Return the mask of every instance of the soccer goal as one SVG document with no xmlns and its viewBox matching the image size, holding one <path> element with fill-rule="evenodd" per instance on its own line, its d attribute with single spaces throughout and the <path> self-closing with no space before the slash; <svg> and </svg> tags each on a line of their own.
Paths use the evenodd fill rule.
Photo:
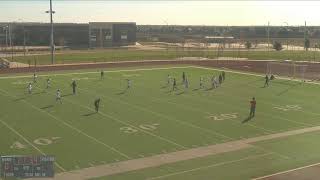
<svg viewBox="0 0 320 180">
<path fill-rule="evenodd" d="M 267 67 L 266 74 L 271 75 L 279 76 L 284 77 L 290 79 L 300 79 L 303 81 L 305 80 L 305 76 L 307 69 L 308 65 L 300 64 L 298 64 L 293 61 L 289 61 L 285 62 L 269 62 L 267 63 Z"/>
</svg>

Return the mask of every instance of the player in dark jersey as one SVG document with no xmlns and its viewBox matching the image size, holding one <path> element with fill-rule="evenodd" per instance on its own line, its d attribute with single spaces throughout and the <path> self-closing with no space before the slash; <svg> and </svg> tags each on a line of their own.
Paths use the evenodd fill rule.
<svg viewBox="0 0 320 180">
<path fill-rule="evenodd" d="M 255 116 L 256 105 L 256 101 L 254 96 L 250 102 L 250 115 L 248 116 L 253 117 Z"/>
<path fill-rule="evenodd" d="M 177 85 L 175 77 L 173 80 L 173 85 L 172 89 L 173 91 L 177 89 Z"/>
<path fill-rule="evenodd" d="M 95 100 L 94 103 L 96 113 L 100 112 L 99 111 L 100 103 L 101 99 L 99 98 Z"/>
<path fill-rule="evenodd" d="M 182 77 L 182 83 L 185 83 L 186 77 L 185 72 L 183 72 Z"/>
<path fill-rule="evenodd" d="M 101 81 L 104 77 L 104 72 L 105 71 L 101 70 L 100 75 Z"/>
<path fill-rule="evenodd" d="M 33 75 L 33 83 L 36 83 L 37 81 L 37 76 L 35 72 Z"/>
<path fill-rule="evenodd" d="M 269 78 L 267 74 L 265 77 L 265 82 L 264 87 L 270 86 L 269 85 Z"/>
<path fill-rule="evenodd" d="M 222 75 L 220 73 L 218 78 L 219 82 L 219 85 L 221 85 L 223 80 Z"/>
<path fill-rule="evenodd" d="M 74 79 L 71 85 L 72 87 L 73 95 L 77 94 L 76 93 L 76 89 L 77 85 L 75 80 Z"/>
</svg>

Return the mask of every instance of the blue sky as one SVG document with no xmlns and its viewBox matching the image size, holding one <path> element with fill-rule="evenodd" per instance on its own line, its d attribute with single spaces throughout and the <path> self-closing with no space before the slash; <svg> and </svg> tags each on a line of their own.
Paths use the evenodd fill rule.
<svg viewBox="0 0 320 180">
<path fill-rule="evenodd" d="M 239 1 L 141 1 L 128 0 L 116 1 L 104 1 L 84 0 L 80 1 L 74 0 L 53 0 L 54 9 L 57 13 L 54 16 L 54 22 L 70 22 L 79 23 L 93 21 L 134 21 L 138 24 L 164 24 L 195 25 L 265 25 L 269 20 L 272 25 L 284 25 L 287 23 L 290 25 L 302 25 L 306 19 L 308 25 L 320 25 L 320 1 Z M 35 1 L 27 0 L 12 0 L 8 1 L 0 0 L 0 22 L 12 21 L 25 22 L 48 22 L 48 15 L 44 13 L 48 8 L 49 0 L 39 0 Z"/>
</svg>

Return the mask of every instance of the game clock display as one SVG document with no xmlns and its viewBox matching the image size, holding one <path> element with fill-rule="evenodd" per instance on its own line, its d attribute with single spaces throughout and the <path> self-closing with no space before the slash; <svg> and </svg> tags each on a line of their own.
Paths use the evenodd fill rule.
<svg viewBox="0 0 320 180">
<path fill-rule="evenodd" d="M 0 177 L 4 178 L 13 177 L 20 178 L 41 177 L 53 177 L 54 175 L 54 164 L 55 158 L 52 156 L 0 156 Z"/>
</svg>

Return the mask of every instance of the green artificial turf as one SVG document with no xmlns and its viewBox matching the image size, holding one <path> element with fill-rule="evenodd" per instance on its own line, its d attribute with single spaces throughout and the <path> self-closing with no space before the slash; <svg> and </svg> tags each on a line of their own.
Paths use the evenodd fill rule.
<svg viewBox="0 0 320 180">
<path fill-rule="evenodd" d="M 70 74 L 48 75 L 53 80 L 51 89 L 45 89 L 47 76 L 40 76 L 34 86 L 32 94 L 27 94 L 27 83 L 33 80 L 31 76 L 12 78 L 0 78 L 0 96 L 1 108 L 0 123 L 1 155 L 34 154 L 46 154 L 55 155 L 58 164 L 56 168 L 57 172 L 74 170 L 97 165 L 149 156 L 186 149 L 231 141 L 235 140 L 308 127 L 320 125 L 317 103 L 320 99 L 318 95 L 320 87 L 316 85 L 277 79 L 271 82 L 269 87 L 263 89 L 264 77 L 232 73 L 227 72 L 226 81 L 219 88 L 210 90 L 210 79 L 212 75 L 217 75 L 221 71 L 191 67 L 166 69 L 132 70 L 106 70 L 104 79 L 100 80 L 100 72 L 77 74 Z M 257 116 L 244 124 L 249 112 L 249 102 L 253 96 L 257 98 Z M 247 163 L 248 166 L 257 168 L 245 173 L 243 177 L 250 175 L 262 175 L 260 164 L 265 165 L 263 162 L 257 163 L 255 159 L 250 160 L 255 164 Z M 171 92 L 171 85 L 167 85 L 167 74 L 178 79 L 179 90 Z M 255 149 L 254 152 L 234 153 L 230 153 L 231 159 L 247 157 L 246 153 L 260 155 L 264 153 Z M 286 161 L 275 154 L 260 157 L 267 158 L 269 164 Z M 182 72 L 186 72 L 190 82 L 190 87 L 186 90 L 181 84 Z M 100 113 L 94 113 L 94 107 L 93 103 L 96 98 L 101 98 Z M 57 88 L 62 91 L 62 105 L 55 101 L 55 95 Z M 214 117 L 221 119 L 224 114 L 235 113 L 235 118 L 214 121 Z M 199 89 L 199 76 L 206 78 L 206 89 Z M 76 95 L 72 95 L 71 83 L 74 78 L 78 85 Z M 232 175 L 224 171 L 217 171 L 220 176 L 226 179 Z M 126 78 L 133 81 L 131 89 L 125 90 L 127 85 Z M 306 157 L 301 159 L 301 165 L 311 159 Z M 247 172 L 246 168 L 240 169 L 240 164 L 238 173 Z M 131 179 L 131 175 L 119 176 Z M 270 172 L 278 170 L 276 165 Z M 292 148 L 296 145 L 292 140 Z M 210 173 L 202 177 L 210 177 Z M 298 110 L 291 108 L 299 106 Z M 12 147 L 19 144 L 24 146 Z"/>
</svg>

